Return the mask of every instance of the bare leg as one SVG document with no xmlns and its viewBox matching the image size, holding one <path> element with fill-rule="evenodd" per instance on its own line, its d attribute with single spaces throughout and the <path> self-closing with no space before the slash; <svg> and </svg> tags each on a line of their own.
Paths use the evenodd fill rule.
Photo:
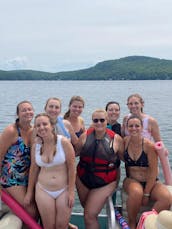
<svg viewBox="0 0 172 229">
<path fill-rule="evenodd" d="M 84 207 L 85 206 L 87 199 L 88 195 L 90 190 L 81 182 L 78 176 L 76 178 L 76 186 L 78 194 L 80 201 L 81 204 L 84 209 Z"/>
<path fill-rule="evenodd" d="M 37 218 L 38 216 L 38 212 L 36 206 L 36 204 L 35 203 L 31 203 L 33 204 L 26 207 L 24 207 L 24 203 L 23 205 L 25 195 L 26 193 L 26 187 L 24 186 L 13 186 L 5 189 L 19 204 L 25 208 L 25 209 L 33 218 Z"/>
<path fill-rule="evenodd" d="M 68 203 L 68 191 L 67 189 L 59 195 L 56 200 L 56 228 L 59 229 L 66 229 L 68 227 L 71 214 L 72 208 L 69 208 Z"/>
<path fill-rule="evenodd" d="M 38 207 L 40 214 L 44 229 L 54 229 L 55 227 L 55 221 L 56 213 L 55 215 L 56 210 L 55 205 L 55 200 L 39 187 L 39 185 L 36 185 L 36 196 L 35 196 Z"/>
<path fill-rule="evenodd" d="M 172 196 L 166 187 L 161 183 L 157 182 L 154 187 L 151 193 L 151 199 L 155 201 L 155 203 L 153 207 L 157 212 L 159 212 L 163 210 L 169 210 L 170 207 L 172 203 Z"/>
<path fill-rule="evenodd" d="M 141 185 L 136 181 L 129 178 L 125 178 L 123 186 L 124 186 L 124 190 L 127 192 L 128 196 L 127 202 L 126 203 L 128 215 L 128 221 L 130 228 L 131 229 L 135 229 L 136 227 L 136 221 L 137 215 L 140 209 L 142 202 L 143 193 L 143 189 Z"/>
<path fill-rule="evenodd" d="M 98 215 L 102 209 L 107 199 L 114 191 L 116 187 L 116 182 L 112 182 L 112 183 L 100 188 L 90 190 L 88 195 L 87 196 L 87 200 L 85 204 L 84 213 L 84 217 L 86 228 L 87 229 L 99 229 L 100 227 L 98 221 Z"/>
</svg>

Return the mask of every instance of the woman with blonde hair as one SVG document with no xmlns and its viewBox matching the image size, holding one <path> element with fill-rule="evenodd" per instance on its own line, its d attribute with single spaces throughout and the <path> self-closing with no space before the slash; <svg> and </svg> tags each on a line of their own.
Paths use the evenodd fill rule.
<svg viewBox="0 0 172 229">
<path fill-rule="evenodd" d="M 87 131 L 83 133 L 79 139 L 77 150 L 78 154 L 80 157 L 79 162 L 77 168 L 77 175 L 76 184 L 79 197 L 81 204 L 84 209 L 84 217 L 86 229 L 96 229 L 100 228 L 98 221 L 98 215 L 103 207 L 108 197 L 115 191 L 117 184 L 118 174 L 118 170 L 120 165 L 120 161 L 118 156 L 118 152 L 123 152 L 123 141 L 120 136 L 109 129 L 106 128 L 107 124 L 107 115 L 106 111 L 102 109 L 97 109 L 92 114 L 92 123 L 91 127 Z"/>
</svg>

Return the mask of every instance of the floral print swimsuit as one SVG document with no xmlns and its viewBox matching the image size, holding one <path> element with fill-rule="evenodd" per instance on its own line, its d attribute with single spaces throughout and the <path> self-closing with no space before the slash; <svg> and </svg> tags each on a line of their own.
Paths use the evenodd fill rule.
<svg viewBox="0 0 172 229">
<path fill-rule="evenodd" d="M 3 188 L 6 188 L 17 185 L 23 186 L 27 186 L 28 184 L 28 177 L 30 165 L 30 146 L 26 146 L 21 136 L 19 127 L 18 129 L 17 127 L 18 134 L 18 138 L 16 142 L 9 148 L 2 162 L 2 168 L 0 182 Z"/>
</svg>

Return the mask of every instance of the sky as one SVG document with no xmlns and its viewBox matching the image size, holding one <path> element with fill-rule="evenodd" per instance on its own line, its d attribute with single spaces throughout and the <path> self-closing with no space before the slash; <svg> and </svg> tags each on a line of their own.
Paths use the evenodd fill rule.
<svg viewBox="0 0 172 229">
<path fill-rule="evenodd" d="M 112 60 L 134 55 L 155 57 L 159 58 L 172 60 L 172 0 L 0 0 L 0 70 L 29 69 L 53 72 L 76 70 L 91 67 L 101 61 Z"/>
</svg>

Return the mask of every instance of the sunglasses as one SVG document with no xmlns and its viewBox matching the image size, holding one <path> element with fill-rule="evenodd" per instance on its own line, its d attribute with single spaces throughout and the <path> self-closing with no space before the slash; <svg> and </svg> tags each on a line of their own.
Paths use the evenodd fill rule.
<svg viewBox="0 0 172 229">
<path fill-rule="evenodd" d="M 105 119 L 104 118 L 96 119 L 97 118 L 93 119 L 94 124 L 95 123 L 98 123 L 100 121 L 102 123 L 106 122 L 105 121 Z"/>
</svg>

